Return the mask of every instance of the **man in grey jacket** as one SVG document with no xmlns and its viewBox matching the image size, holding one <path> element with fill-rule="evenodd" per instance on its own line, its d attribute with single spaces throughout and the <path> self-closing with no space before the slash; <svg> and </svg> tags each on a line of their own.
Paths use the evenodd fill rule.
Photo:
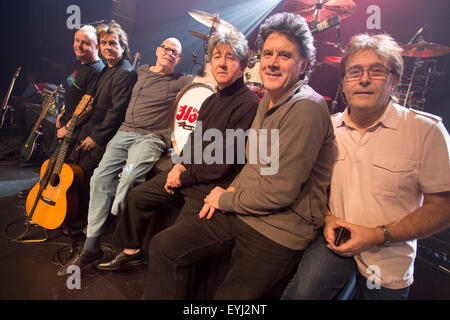
<svg viewBox="0 0 450 320">
<path fill-rule="evenodd" d="M 303 251 L 323 224 L 323 212 L 327 202 L 326 192 L 331 174 L 334 135 L 327 106 L 322 97 L 306 84 L 315 58 L 312 35 L 305 20 L 298 15 L 283 13 L 268 18 L 260 29 L 258 40 L 261 51 L 260 73 L 267 93 L 260 103 L 250 133 L 246 149 L 247 163 L 226 191 L 218 186 L 204 199 L 205 204 L 198 217 L 187 219 L 161 232 L 152 239 L 149 250 L 149 282 L 146 297 L 152 299 L 182 299 L 186 297 L 189 279 L 189 267 L 200 259 L 232 249 L 232 261 L 228 273 L 214 295 L 214 299 L 257 299 L 262 297 L 281 280 L 293 272 L 301 257 Z M 260 149 L 256 157 L 256 144 Z M 268 150 L 266 155 L 260 150 Z"/>
</svg>

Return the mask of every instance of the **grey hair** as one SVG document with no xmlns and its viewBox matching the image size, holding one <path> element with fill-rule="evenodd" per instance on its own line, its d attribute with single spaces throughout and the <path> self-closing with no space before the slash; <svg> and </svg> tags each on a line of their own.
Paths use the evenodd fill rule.
<svg viewBox="0 0 450 320">
<path fill-rule="evenodd" d="M 361 50 L 373 49 L 379 57 L 386 59 L 397 82 L 399 83 L 403 72 L 404 62 L 401 54 L 403 50 L 391 36 L 387 34 L 370 35 L 366 33 L 358 34 L 352 37 L 346 47 L 341 61 L 340 72 L 341 79 L 344 78 L 347 61 L 357 52 Z"/>
<path fill-rule="evenodd" d="M 398 44 L 390 35 L 386 34 L 370 35 L 366 33 L 358 34 L 352 37 L 345 49 L 340 66 L 340 78 L 342 82 L 345 75 L 345 69 L 348 61 L 357 51 L 372 49 L 381 58 L 386 59 L 397 84 L 399 84 L 402 76 L 404 65 L 404 61 L 401 54 L 403 50 Z M 392 101 L 398 103 L 399 99 L 393 93 L 391 96 Z M 341 96 L 346 102 L 346 100 L 341 87 Z"/>
<path fill-rule="evenodd" d="M 113 20 L 107 25 L 103 24 L 98 25 L 96 29 L 96 32 L 98 40 L 100 40 L 101 35 L 105 33 L 114 34 L 116 35 L 118 39 L 120 44 L 124 49 L 124 53 L 123 55 L 128 59 L 130 59 L 130 51 L 128 43 L 128 38 L 127 33 L 123 30 L 121 26 Z"/>
<path fill-rule="evenodd" d="M 301 15 L 284 12 L 275 14 L 265 20 L 264 22 L 260 27 L 259 33 L 257 37 L 257 45 L 258 51 L 261 51 L 268 36 L 272 33 L 276 32 L 284 35 L 291 41 L 296 44 L 300 54 L 303 58 L 308 60 L 307 66 L 301 78 L 307 81 L 313 70 L 316 59 L 316 50 L 314 46 L 314 40 L 306 20 Z"/>
<path fill-rule="evenodd" d="M 241 32 L 233 30 L 226 33 L 219 32 L 215 33 L 213 37 L 209 40 L 208 45 L 208 58 L 211 62 L 214 50 L 219 44 L 229 45 L 235 55 L 239 60 L 243 71 L 247 66 L 248 61 L 249 57 L 249 51 L 248 42 L 244 35 Z"/>
</svg>

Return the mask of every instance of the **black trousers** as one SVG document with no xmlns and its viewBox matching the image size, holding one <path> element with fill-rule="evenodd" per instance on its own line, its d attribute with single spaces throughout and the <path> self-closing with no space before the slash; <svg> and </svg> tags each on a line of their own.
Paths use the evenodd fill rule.
<svg viewBox="0 0 450 320">
<path fill-rule="evenodd" d="M 90 180 L 92 176 L 94 171 L 98 166 L 99 162 L 100 162 L 105 151 L 105 147 L 101 146 L 97 146 L 92 149 L 88 151 L 76 150 L 76 147 L 80 144 L 78 143 L 75 145 L 70 147 L 69 150 L 71 150 L 69 158 L 74 164 L 76 164 L 82 168 L 84 175 L 84 179 L 78 193 L 79 197 L 79 213 L 77 219 L 79 221 L 84 221 L 87 225 L 87 219 L 89 207 L 90 195 Z M 59 152 L 59 148 L 55 151 L 55 152 Z"/>
<path fill-rule="evenodd" d="M 211 256 L 218 255 L 227 250 L 233 249 L 229 271 L 215 293 L 214 299 L 260 299 L 281 280 L 285 278 L 295 270 L 303 252 L 290 249 L 276 243 L 261 234 L 239 219 L 237 215 L 216 212 L 211 220 L 200 219 L 196 216 L 184 219 L 171 227 L 162 231 L 153 237 L 148 248 L 149 262 L 148 283 L 145 299 L 188 299 L 190 281 L 191 267 L 197 262 Z"/>
<path fill-rule="evenodd" d="M 203 202 L 186 197 L 176 191 L 174 195 L 167 193 L 164 188 L 169 170 L 164 171 L 147 181 L 132 189 L 127 196 L 124 210 L 121 214 L 112 239 L 114 245 L 120 248 L 126 248 L 135 249 L 145 247 L 143 241 L 145 237 L 153 236 L 159 229 L 149 229 L 148 227 L 152 219 L 162 218 L 159 216 L 168 212 L 168 208 L 179 211 L 177 221 L 186 217 L 190 217 L 199 213 L 203 206 Z"/>
</svg>

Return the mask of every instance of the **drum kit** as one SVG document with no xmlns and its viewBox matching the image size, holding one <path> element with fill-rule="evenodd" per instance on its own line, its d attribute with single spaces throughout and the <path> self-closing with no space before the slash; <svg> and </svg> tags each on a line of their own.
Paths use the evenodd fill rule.
<svg viewBox="0 0 450 320">
<path fill-rule="evenodd" d="M 401 105 L 408 107 L 423 110 L 425 102 L 425 94 L 429 89 L 431 77 L 444 73 L 436 71 L 437 61 L 433 58 L 445 55 L 450 53 L 450 47 L 444 45 L 426 42 L 419 36 L 423 30 L 422 27 L 409 43 L 401 46 L 403 50 L 402 55 L 406 58 L 415 58 L 413 69 L 411 73 L 404 76 L 396 91 Z M 356 9 L 356 4 L 351 0 L 287 0 L 284 5 L 284 11 L 299 14 L 308 22 L 313 33 L 324 31 L 336 26 L 337 38 L 335 43 L 325 42 L 325 44 L 335 46 L 342 54 L 343 50 L 340 29 L 340 23 L 352 15 Z M 183 112 L 198 112 L 204 100 L 213 93 L 212 89 L 198 83 L 182 91 L 176 101 L 176 110 L 173 121 L 172 141 L 177 145 L 176 152 L 180 153 L 188 135 L 195 129 L 195 122 L 187 123 L 190 118 L 189 114 L 182 116 Z M 188 15 L 209 28 L 209 32 L 205 34 L 194 31 L 189 31 L 190 34 L 204 41 L 204 53 L 203 63 L 196 63 L 198 54 L 194 53 L 194 65 L 198 64 L 202 67 L 198 74 L 206 81 L 199 81 L 211 84 L 216 83 L 211 72 L 211 65 L 207 55 L 207 45 L 210 38 L 217 32 L 226 32 L 232 30 L 238 30 L 233 25 L 220 18 L 218 14 L 211 14 L 198 10 L 189 10 Z M 265 92 L 259 73 L 260 59 L 259 53 L 251 51 L 247 67 L 244 72 L 244 81 L 251 90 L 261 99 Z M 327 65 L 339 70 L 341 61 L 341 56 L 326 56 L 318 65 Z M 340 83 L 334 99 L 327 98 L 331 113 L 336 112 L 337 101 L 341 90 Z M 186 99 L 194 93 L 199 93 L 197 98 Z M 333 19 L 337 21 L 331 25 L 327 23 Z M 188 102 L 194 99 L 196 102 Z M 414 39 L 417 43 L 412 43 Z"/>
<path fill-rule="evenodd" d="M 437 60 L 433 58 L 446 55 L 450 53 L 450 47 L 444 45 L 427 42 L 420 36 L 425 26 L 415 34 L 408 44 L 401 45 L 402 50 L 402 55 L 408 63 L 411 58 L 415 58 L 411 73 L 406 74 L 402 77 L 402 81 L 398 86 L 396 94 L 401 105 L 423 111 L 425 103 L 425 95 L 430 89 L 431 77 L 444 74 L 444 72 L 437 71 Z M 350 0 L 287 0 L 284 6 L 285 11 L 300 14 L 310 23 L 312 29 L 317 26 L 319 21 L 323 21 L 337 15 L 343 20 L 351 16 L 355 11 L 356 5 Z M 341 56 L 326 56 L 321 60 L 320 65 L 327 65 L 339 70 L 341 61 Z M 324 43 L 338 48 L 342 54 L 343 52 L 339 26 L 337 26 L 337 38 L 336 43 L 326 42 Z M 336 111 L 337 101 L 341 89 L 339 84 L 335 98 L 331 103 L 330 110 L 332 114 Z"/>
</svg>

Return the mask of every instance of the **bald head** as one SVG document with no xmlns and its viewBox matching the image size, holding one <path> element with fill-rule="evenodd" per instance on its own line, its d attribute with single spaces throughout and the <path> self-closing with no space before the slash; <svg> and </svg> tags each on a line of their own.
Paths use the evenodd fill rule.
<svg viewBox="0 0 450 320">
<path fill-rule="evenodd" d="M 156 49 L 156 53 L 157 59 L 156 64 L 153 69 L 154 72 L 168 74 L 173 73 L 176 65 L 181 61 L 181 56 L 182 48 L 181 44 L 179 40 L 175 38 L 168 38 Z"/>
<path fill-rule="evenodd" d="M 75 54 L 82 64 L 86 64 L 98 60 L 98 51 L 99 47 L 95 30 L 92 26 L 84 26 L 76 32 L 74 36 L 74 42 L 73 46 Z"/>
</svg>

